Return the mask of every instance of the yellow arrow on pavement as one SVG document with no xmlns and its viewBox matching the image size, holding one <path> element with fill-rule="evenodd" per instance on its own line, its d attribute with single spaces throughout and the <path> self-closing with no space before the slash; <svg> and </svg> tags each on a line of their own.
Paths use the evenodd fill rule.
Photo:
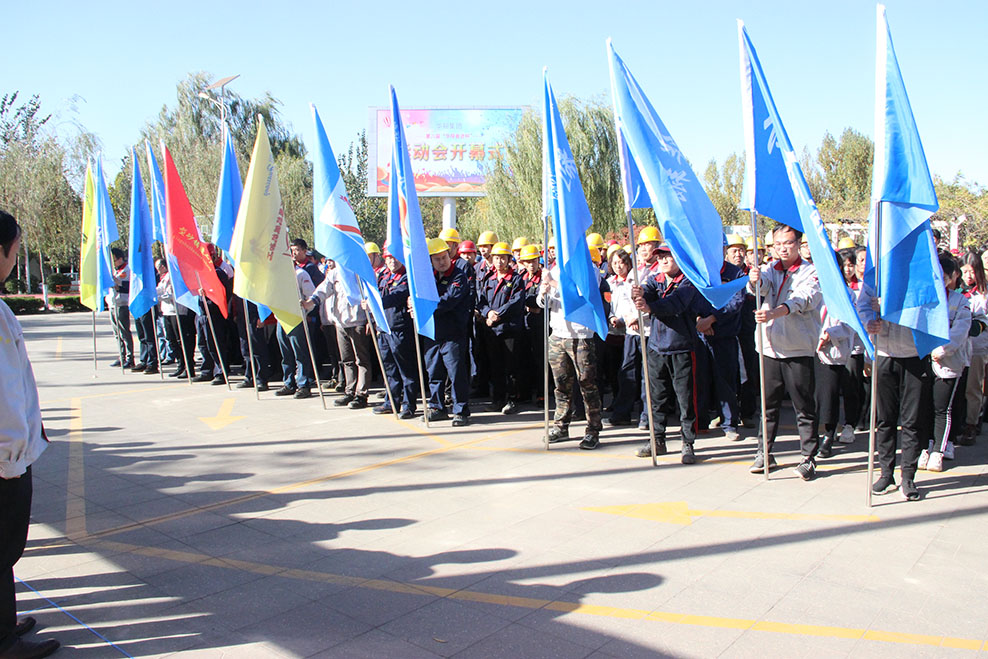
<svg viewBox="0 0 988 659">
<path fill-rule="evenodd" d="M 219 411 L 215 417 L 199 417 L 199 420 L 205 423 L 213 430 L 219 430 L 234 422 L 245 417 L 242 416 L 232 416 L 231 414 L 235 401 L 235 397 L 231 397 L 224 400 L 220 407 Z"/>
<path fill-rule="evenodd" d="M 685 501 L 642 504 L 636 504 L 585 508 L 585 510 L 673 524 L 690 525 L 694 517 L 710 517 L 752 519 L 769 519 L 859 522 L 879 522 L 879 517 L 872 515 L 844 515 L 776 513 L 723 510 L 691 510 Z"/>
</svg>

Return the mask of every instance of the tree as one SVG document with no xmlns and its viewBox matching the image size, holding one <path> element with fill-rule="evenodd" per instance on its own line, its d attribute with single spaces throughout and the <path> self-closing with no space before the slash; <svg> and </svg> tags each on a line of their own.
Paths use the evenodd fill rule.
<svg viewBox="0 0 988 659">
<path fill-rule="evenodd" d="M 874 145 L 871 139 L 850 128 L 845 128 L 838 142 L 827 132 L 817 153 L 816 159 L 822 184 L 816 203 L 825 221 L 833 221 L 844 219 L 865 220 L 868 216 L 871 187 L 872 167 L 874 156 Z"/>
<path fill-rule="evenodd" d="M 739 209 L 744 181 L 745 159 L 736 153 L 732 153 L 724 162 L 722 169 L 718 170 L 716 160 L 712 159 L 708 164 L 704 174 L 704 187 L 710 199 L 725 225 L 750 224 L 750 218 L 747 213 Z"/>
<path fill-rule="evenodd" d="M 356 140 L 351 143 L 346 153 L 338 156 L 338 163 L 350 203 L 365 239 L 383 245 L 386 238 L 387 206 L 386 198 L 369 196 L 366 189 L 368 148 L 365 131 L 361 131 Z"/>
</svg>

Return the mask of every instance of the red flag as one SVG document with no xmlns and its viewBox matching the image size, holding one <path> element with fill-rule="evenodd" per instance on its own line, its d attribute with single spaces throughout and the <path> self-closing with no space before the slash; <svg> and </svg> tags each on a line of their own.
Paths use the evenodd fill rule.
<svg viewBox="0 0 988 659">
<path fill-rule="evenodd" d="M 206 242 L 201 240 L 192 209 L 174 163 L 169 152 L 162 141 L 165 164 L 164 179 L 166 203 L 166 230 L 170 240 L 171 248 L 185 284 L 190 291 L 204 290 L 207 297 L 217 305 L 224 317 L 227 317 L 227 307 L 226 292 L 216 274 L 212 259 L 207 251 Z"/>
</svg>

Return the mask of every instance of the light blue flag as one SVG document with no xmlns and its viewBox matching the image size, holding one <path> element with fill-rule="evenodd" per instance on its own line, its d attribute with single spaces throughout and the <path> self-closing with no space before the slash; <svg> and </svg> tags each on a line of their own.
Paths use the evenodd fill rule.
<svg viewBox="0 0 988 659">
<path fill-rule="evenodd" d="M 311 105 L 316 133 L 313 163 L 314 240 L 316 249 L 342 268 L 343 282 L 349 296 L 366 299 L 379 329 L 387 334 L 391 332 L 385 315 L 377 283 L 377 277 L 364 247 L 364 240 L 348 197 L 343 178 L 316 108 Z"/>
<path fill-rule="evenodd" d="M 97 280 L 99 295 L 99 312 L 105 308 L 104 296 L 114 288 L 113 274 L 114 270 L 110 244 L 119 239 L 119 234 L 103 171 L 101 154 L 96 158 L 94 179 L 95 187 L 94 194 L 95 200 L 94 209 L 96 220 L 99 260 L 98 276 Z"/>
<path fill-rule="evenodd" d="M 586 233 L 593 222 L 555 98 L 544 68 L 543 149 L 543 192 L 546 221 L 552 221 L 555 239 L 560 291 L 563 314 L 566 320 L 594 330 L 603 339 L 609 334 L 597 271 L 592 261 L 586 240 Z"/>
<path fill-rule="evenodd" d="M 166 208 L 163 177 L 155 157 L 149 143 L 145 142 L 151 194 L 152 223 L 160 228 L 161 234 L 165 239 L 163 245 L 171 281 L 176 302 L 184 307 L 193 311 L 197 314 L 201 313 L 198 296 L 194 295 L 187 287 L 182 276 L 177 261 L 172 252 L 165 229 L 166 213 Z"/>
<path fill-rule="evenodd" d="M 224 149 L 214 215 L 212 242 L 229 256 L 231 242 L 243 192 L 243 183 L 241 178 L 231 133 L 224 122 Z"/>
<path fill-rule="evenodd" d="M 429 338 L 435 339 L 434 315 L 439 299 L 435 278 L 427 246 L 409 153 L 396 93 L 391 86 L 390 91 L 394 133 L 392 153 L 388 211 L 387 249 L 406 269 L 409 287 L 409 295 L 412 305 L 417 332 Z"/>
<path fill-rule="evenodd" d="M 131 314 L 134 318 L 139 318 L 148 312 L 157 302 L 156 280 L 153 255 L 151 249 L 153 240 L 151 219 L 146 195 L 137 159 L 136 150 L 132 150 L 133 157 L 132 188 L 130 215 L 129 257 L 130 275 L 129 298 L 129 306 Z"/>
<path fill-rule="evenodd" d="M 870 357 L 874 357 L 874 347 L 855 309 L 827 233 L 778 112 L 755 50 L 742 22 L 738 21 L 741 69 L 742 102 L 746 143 L 745 181 L 741 209 L 755 211 L 803 232 L 810 248 L 828 315 L 843 322 L 856 331 Z"/>
<path fill-rule="evenodd" d="M 873 171 L 872 206 L 880 208 L 880 222 L 870 221 L 869 257 L 871 263 L 878 263 L 866 270 L 866 281 L 875 284 L 875 268 L 879 273 L 876 290 L 881 299 L 881 315 L 883 319 L 911 329 L 919 356 L 925 356 L 937 347 L 949 343 L 949 321 L 945 289 L 929 218 L 939 207 L 923 149 L 894 50 L 884 5 L 877 5 L 877 24 L 875 160 Z"/>
<path fill-rule="evenodd" d="M 723 222 L 690 166 L 635 79 L 608 40 L 607 45 L 616 125 L 629 151 L 659 222 L 659 227 L 681 270 L 715 308 L 721 308 L 747 283 L 743 278 L 722 284 L 720 274 L 723 263 Z"/>
</svg>

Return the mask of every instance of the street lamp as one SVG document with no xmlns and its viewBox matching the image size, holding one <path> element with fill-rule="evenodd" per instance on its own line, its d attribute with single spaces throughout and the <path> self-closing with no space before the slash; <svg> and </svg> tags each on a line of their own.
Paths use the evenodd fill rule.
<svg viewBox="0 0 988 659">
<path fill-rule="evenodd" d="M 220 100 L 218 101 L 205 91 L 200 92 L 198 95 L 199 97 L 209 101 L 220 107 L 221 113 L 221 120 L 225 123 L 226 114 L 225 93 L 225 86 L 240 76 L 237 74 L 220 79 L 206 87 L 206 90 L 211 90 L 220 89 Z"/>
</svg>

